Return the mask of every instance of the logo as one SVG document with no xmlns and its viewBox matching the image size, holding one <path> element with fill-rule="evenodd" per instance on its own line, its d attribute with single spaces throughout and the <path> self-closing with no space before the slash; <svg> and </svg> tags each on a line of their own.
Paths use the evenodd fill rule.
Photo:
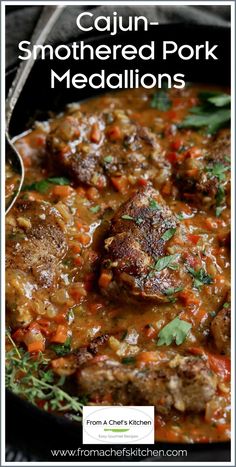
<svg viewBox="0 0 236 467">
<path fill-rule="evenodd" d="M 154 444 L 154 406 L 83 406 L 83 444 Z"/>
</svg>

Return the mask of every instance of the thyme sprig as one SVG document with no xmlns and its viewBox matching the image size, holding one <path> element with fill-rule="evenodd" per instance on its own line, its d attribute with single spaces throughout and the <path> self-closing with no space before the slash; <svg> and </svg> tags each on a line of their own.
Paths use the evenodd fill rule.
<svg viewBox="0 0 236 467">
<path fill-rule="evenodd" d="M 44 357 L 42 353 L 38 354 L 37 358 L 33 357 L 22 349 L 16 346 L 10 335 L 6 334 L 13 346 L 10 350 L 6 352 L 6 387 L 14 393 L 28 400 L 33 404 L 37 406 L 42 406 L 47 411 L 53 411 L 65 413 L 73 420 L 77 421 L 81 421 L 83 403 L 76 397 L 69 395 L 62 387 L 65 381 L 64 375 L 56 380 L 56 376 L 49 367 L 49 360 Z"/>
</svg>

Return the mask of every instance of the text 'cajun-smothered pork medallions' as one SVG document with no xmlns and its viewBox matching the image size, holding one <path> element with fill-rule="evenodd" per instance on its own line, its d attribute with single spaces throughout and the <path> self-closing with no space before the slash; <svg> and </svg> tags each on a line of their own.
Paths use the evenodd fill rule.
<svg viewBox="0 0 236 467">
<path fill-rule="evenodd" d="M 193 194 L 193 200 L 202 203 L 203 207 L 210 207 L 214 206 L 218 207 L 223 206 L 230 201 L 227 199 L 230 194 L 230 131 L 226 129 L 218 132 L 214 139 L 209 142 L 208 146 L 198 153 L 191 156 L 191 152 L 184 160 L 176 163 L 174 172 L 174 176 L 183 197 L 189 198 L 189 194 Z"/>
<path fill-rule="evenodd" d="M 131 298 L 152 300 L 158 302 L 168 302 L 170 292 L 174 293 L 184 286 L 191 285 L 191 280 L 184 267 L 179 253 L 172 254 L 168 251 L 170 239 L 177 233 L 181 233 L 177 218 L 173 214 L 159 193 L 151 187 L 147 187 L 138 191 L 125 203 L 118 210 L 112 220 L 109 235 L 105 242 L 105 253 L 99 282 L 102 292 L 106 295 L 122 299 Z M 103 273 L 110 275 L 110 282 L 105 288 L 103 285 Z"/>
<path fill-rule="evenodd" d="M 57 120 L 47 138 L 47 148 L 51 157 L 51 161 L 56 170 L 63 174 L 68 176 L 77 184 L 83 183 L 100 188 L 106 186 L 108 179 L 125 174 L 137 179 L 145 171 L 147 177 L 153 179 L 157 173 L 168 170 L 168 165 L 163 156 L 161 148 L 156 135 L 147 128 L 135 123 L 123 110 L 115 110 L 96 114 L 83 113 L 79 110 Z"/>
<path fill-rule="evenodd" d="M 90 364 L 80 370 L 77 377 L 80 392 L 87 395 L 91 398 L 106 402 L 107 395 L 111 396 L 113 404 L 121 403 L 122 405 L 137 404 L 143 404 L 154 405 L 158 413 L 166 414 L 173 408 L 183 412 L 199 412 L 204 411 L 207 402 L 212 399 L 216 391 L 217 382 L 216 377 L 209 369 L 204 361 L 197 357 L 185 357 L 177 356 L 169 362 L 157 367 L 134 368 L 125 366 L 113 361 Z"/>
<path fill-rule="evenodd" d="M 6 290 L 7 306 L 11 311 L 11 319 L 15 325 L 28 325 L 32 318 L 30 310 L 33 295 L 36 291 L 40 296 L 40 291 L 47 289 L 53 289 L 59 279 L 60 271 L 57 271 L 59 262 L 65 255 L 67 248 L 64 231 L 65 225 L 64 221 L 59 211 L 48 203 L 44 202 L 22 200 L 18 200 L 7 217 L 6 224 L 6 235 L 7 239 L 6 254 Z"/>
</svg>

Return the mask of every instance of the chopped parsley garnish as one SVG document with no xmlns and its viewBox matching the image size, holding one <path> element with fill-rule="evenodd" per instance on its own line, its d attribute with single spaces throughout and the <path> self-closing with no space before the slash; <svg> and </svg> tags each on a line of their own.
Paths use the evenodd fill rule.
<svg viewBox="0 0 236 467">
<path fill-rule="evenodd" d="M 67 338 L 64 344 L 52 344 L 50 345 L 50 349 L 51 349 L 59 356 L 64 356 L 70 353 L 71 351 L 71 339 L 69 338 Z"/>
<path fill-rule="evenodd" d="M 192 275 L 194 279 L 193 283 L 193 287 L 199 290 L 203 285 L 208 285 L 212 283 L 213 282 L 212 277 L 205 272 L 203 268 L 201 268 L 198 270 L 193 269 L 192 267 L 188 267 L 188 272 Z"/>
<path fill-rule="evenodd" d="M 203 92 L 199 94 L 200 104 L 190 109 L 190 114 L 186 116 L 182 123 L 178 124 L 180 128 L 186 128 L 190 127 L 197 128 L 205 128 L 207 134 L 211 134 L 215 133 L 222 127 L 228 126 L 230 119 L 231 112 L 230 111 L 230 96 L 226 94 L 217 92 Z"/>
<path fill-rule="evenodd" d="M 216 177 L 219 181 L 225 181 L 226 177 L 226 176 L 225 172 L 230 168 L 221 163 L 216 163 L 212 166 L 208 166 L 206 169 L 207 173 L 212 177 Z"/>
<path fill-rule="evenodd" d="M 179 255 L 180 254 L 176 254 L 172 255 L 168 255 L 158 259 L 153 267 L 153 269 L 154 269 L 159 272 L 168 267 L 172 269 L 176 269 L 176 267 L 175 262 Z"/>
<path fill-rule="evenodd" d="M 36 191 L 42 194 L 46 194 L 49 189 L 51 184 L 60 185 L 68 185 L 71 183 L 70 182 L 67 178 L 63 177 L 53 177 L 47 179 L 41 180 L 37 182 L 35 182 L 29 185 L 24 185 L 22 189 L 24 191 Z"/>
<path fill-rule="evenodd" d="M 160 90 L 153 95 L 153 96 L 150 104 L 151 108 L 155 108 L 161 111 L 166 111 L 170 109 L 172 105 L 170 98 L 169 100 L 168 92 L 167 92 L 163 90 Z"/>
<path fill-rule="evenodd" d="M 104 161 L 108 163 L 111 163 L 113 161 L 113 157 L 111 156 L 106 156 L 105 158 L 104 156 Z"/>
<path fill-rule="evenodd" d="M 144 219 L 140 218 L 135 218 L 129 215 L 124 215 L 120 217 L 124 220 L 129 220 L 133 221 L 138 225 L 140 225 L 143 221 L 144 223 Z"/>
<path fill-rule="evenodd" d="M 180 212 L 176 214 L 176 217 L 179 219 L 177 220 L 182 220 L 186 217 L 184 217 L 184 213 L 182 212 Z"/>
<path fill-rule="evenodd" d="M 165 295 L 172 295 L 179 292 L 183 290 L 183 287 L 175 287 L 177 288 L 172 287 L 174 288 L 169 288 L 164 291 Z"/>
<path fill-rule="evenodd" d="M 134 364 L 136 361 L 135 357 L 130 356 L 126 356 L 128 357 L 124 357 L 122 360 L 122 363 L 125 364 Z"/>
<path fill-rule="evenodd" d="M 161 237 L 162 240 L 167 241 L 171 239 L 174 235 L 176 231 L 176 228 L 171 228 L 167 230 L 166 229 L 166 233 L 165 231 L 164 233 Z"/>
<path fill-rule="evenodd" d="M 152 210 L 160 210 L 160 206 L 159 205 L 155 199 L 151 199 L 149 203 L 149 208 Z"/>
<path fill-rule="evenodd" d="M 230 303 L 229 302 L 225 302 L 223 306 L 223 307 L 227 309 L 228 308 L 230 307 Z"/>
<path fill-rule="evenodd" d="M 158 346 L 167 345 L 171 345 L 175 341 L 176 345 L 181 345 L 185 340 L 192 326 L 191 324 L 183 320 L 181 320 L 178 316 L 175 318 L 165 326 L 162 328 L 158 335 L 158 339 L 157 344 Z"/>
<path fill-rule="evenodd" d="M 92 207 L 91 206 L 90 211 L 93 213 L 98 213 L 101 208 L 100 205 L 97 205 Z"/>
</svg>

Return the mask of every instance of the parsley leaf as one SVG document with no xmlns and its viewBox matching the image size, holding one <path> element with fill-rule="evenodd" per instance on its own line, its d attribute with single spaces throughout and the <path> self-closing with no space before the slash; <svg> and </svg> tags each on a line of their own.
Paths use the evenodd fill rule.
<svg viewBox="0 0 236 467">
<path fill-rule="evenodd" d="M 137 225 L 139 225 L 144 222 L 144 219 L 140 218 L 135 218 L 129 215 L 126 215 L 126 214 L 120 217 L 124 220 L 130 220 L 134 221 Z"/>
<path fill-rule="evenodd" d="M 229 106 L 230 104 L 230 96 L 226 94 L 217 92 L 203 92 L 199 94 L 200 104 L 191 108 L 190 110 L 190 114 L 186 116 L 182 123 L 178 124 L 180 128 L 186 128 L 190 127 L 197 128 L 204 128 L 208 134 L 212 134 L 218 131 L 222 127 L 227 126 L 230 120 L 230 114 L 231 114 Z"/>
<path fill-rule="evenodd" d="M 198 290 L 204 285 L 208 285 L 212 283 L 213 282 L 212 277 L 205 272 L 203 268 L 198 269 L 200 270 L 195 270 L 191 267 L 188 267 L 188 272 L 192 275 L 194 279 L 193 283 L 193 287 L 198 289 Z"/>
<path fill-rule="evenodd" d="M 185 340 L 192 326 L 191 324 L 183 320 L 181 320 L 178 316 L 175 318 L 165 326 L 162 328 L 158 335 L 158 339 L 157 344 L 159 346 L 172 344 L 174 341 L 177 345 L 181 345 Z"/>
<path fill-rule="evenodd" d="M 120 217 L 124 220 L 135 220 L 134 217 L 133 217 L 129 215 L 123 215 Z"/>
<path fill-rule="evenodd" d="M 210 176 L 215 177 L 220 181 L 225 181 L 226 177 L 225 172 L 230 168 L 221 163 L 216 163 L 212 166 L 207 166 L 206 169 L 207 172 Z"/>
<path fill-rule="evenodd" d="M 171 266 L 175 261 L 178 257 L 180 255 L 176 254 L 173 254 L 175 255 L 171 255 L 165 256 L 163 257 L 158 259 L 153 268 L 157 271 L 159 272 L 168 267 L 172 267 Z"/>
<path fill-rule="evenodd" d="M 91 206 L 90 211 L 93 213 L 98 213 L 98 212 L 100 209 L 101 208 L 100 205 L 97 205 L 92 207 Z"/>
<path fill-rule="evenodd" d="M 51 349 L 59 356 L 64 356 L 70 353 L 71 351 L 71 339 L 69 338 L 67 338 L 64 344 L 52 344 L 50 345 L 50 349 Z"/>
<path fill-rule="evenodd" d="M 162 236 L 161 237 L 162 240 L 167 241 L 171 239 L 174 235 L 176 231 L 176 228 L 171 228 L 167 230 L 166 230 Z"/>
<path fill-rule="evenodd" d="M 170 109 L 172 105 L 171 100 L 170 100 L 167 92 L 163 90 L 159 90 L 161 91 L 156 92 L 153 96 L 150 104 L 151 108 L 155 108 L 161 111 L 166 111 Z"/>
<path fill-rule="evenodd" d="M 50 177 L 52 178 L 48 178 L 47 181 L 53 184 L 60 185 L 69 185 L 70 183 L 69 179 L 68 179 L 65 177 Z"/>
<path fill-rule="evenodd" d="M 42 194 L 46 194 L 50 187 L 50 184 L 63 185 L 68 185 L 71 183 L 70 182 L 67 178 L 63 177 L 53 177 L 47 179 L 41 180 L 33 183 L 29 185 L 24 185 L 22 189 L 24 191 L 36 191 Z"/>
<path fill-rule="evenodd" d="M 152 198 L 149 203 L 149 208 L 152 210 L 159 210 L 161 209 L 159 205 L 156 200 Z"/>
</svg>

